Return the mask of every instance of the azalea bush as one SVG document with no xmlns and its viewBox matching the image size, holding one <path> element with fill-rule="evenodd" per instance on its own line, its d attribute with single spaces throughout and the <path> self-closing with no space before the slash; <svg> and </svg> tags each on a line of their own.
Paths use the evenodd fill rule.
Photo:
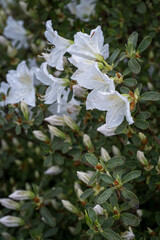
<svg viewBox="0 0 160 240">
<path fill-rule="evenodd" d="M 1 48 L 0 71 L 1 80 L 0 91 L 0 135 L 1 139 L 0 162 L 0 177 L 1 181 L 0 196 L 0 229 L 1 239 L 8 240 L 24 240 L 28 239 L 39 240 L 48 239 L 134 240 L 160 239 L 160 214 L 159 205 L 160 183 L 160 136 L 159 131 L 160 107 L 159 60 L 160 54 L 159 31 L 159 0 L 141 2 L 137 0 L 125 1 L 111 1 L 105 0 L 100 2 L 95 0 L 66 1 L 6 0 L 0 0 L 0 38 Z"/>
</svg>

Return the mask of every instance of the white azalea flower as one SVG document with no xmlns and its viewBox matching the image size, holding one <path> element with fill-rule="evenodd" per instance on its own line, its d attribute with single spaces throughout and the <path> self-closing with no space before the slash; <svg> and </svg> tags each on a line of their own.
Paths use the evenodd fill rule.
<svg viewBox="0 0 160 240">
<path fill-rule="evenodd" d="M 68 52 L 79 57 L 90 60 L 95 61 L 100 58 L 103 59 L 103 58 L 106 59 L 109 55 L 109 45 L 107 44 L 103 45 L 104 43 L 104 38 L 103 33 L 101 29 L 101 26 L 99 26 L 95 29 L 91 30 L 90 35 L 80 32 L 76 33 L 74 37 L 74 44 L 73 44 L 68 48 Z"/>
<path fill-rule="evenodd" d="M 59 105 L 61 101 L 61 95 L 65 87 L 61 85 L 65 83 L 64 82 L 63 79 L 57 78 L 50 74 L 49 73 L 47 69 L 47 63 L 42 63 L 41 68 L 36 70 L 36 75 L 37 79 L 43 83 L 44 84 L 48 86 L 48 87 L 45 94 L 44 98 L 45 102 L 45 104 L 51 104 L 56 101 Z"/>
<path fill-rule="evenodd" d="M 6 82 L 1 82 L 0 91 L 1 94 L 2 92 L 6 97 L 9 87 L 10 87 L 9 84 L 5 83 Z M 5 104 L 5 98 L 6 98 L 5 96 L 4 101 L 0 101 L 0 106 L 4 106 Z"/>
<path fill-rule="evenodd" d="M 58 166 L 51 166 L 51 167 L 47 169 L 44 173 L 46 175 L 57 175 L 61 173 L 62 171 L 62 169 Z"/>
<path fill-rule="evenodd" d="M 136 237 L 135 236 L 133 232 L 131 227 L 129 227 L 129 230 L 122 233 L 121 236 L 124 240 L 132 240 Z"/>
<path fill-rule="evenodd" d="M 10 86 L 10 89 L 9 94 L 6 99 L 6 104 L 12 104 L 17 103 L 23 100 L 25 101 L 25 103 L 31 106 L 35 106 L 35 90 L 33 84 L 34 73 L 33 69 L 29 70 L 24 60 L 20 63 L 19 63 L 16 70 L 10 70 L 7 75 L 6 77 L 8 82 Z"/>
<path fill-rule="evenodd" d="M 73 95 L 81 98 L 86 98 L 87 94 L 87 90 L 81 87 L 77 84 L 75 85 L 73 85 Z"/>
<path fill-rule="evenodd" d="M 97 127 L 97 131 L 98 131 L 104 135 L 107 136 L 112 136 L 116 134 L 114 133 L 117 127 L 118 126 L 110 128 L 106 126 L 108 125 L 104 124 L 98 128 Z"/>
<path fill-rule="evenodd" d="M 106 120 L 106 127 L 111 129 L 112 128 L 119 126 L 123 121 L 125 116 L 129 124 L 131 124 L 134 122 L 130 111 L 130 104 L 126 96 L 124 96 L 118 92 L 116 91 L 111 91 L 109 92 L 98 92 L 96 96 L 93 95 L 93 97 L 89 99 L 88 103 L 86 103 L 86 108 L 89 109 L 90 109 L 90 105 L 92 105 L 92 107 L 99 109 L 97 110 L 107 111 Z"/>
<path fill-rule="evenodd" d="M 87 22 L 89 21 L 89 17 L 93 14 L 94 14 L 95 10 L 95 0 L 81 0 L 79 4 L 76 4 L 76 1 L 73 0 L 71 3 L 67 4 L 68 9 L 69 9 L 72 14 L 76 15 L 76 17 L 83 21 Z"/>
<path fill-rule="evenodd" d="M 21 47 L 28 48 L 28 45 L 26 35 L 26 31 L 23 26 L 23 24 L 24 22 L 20 20 L 21 21 L 18 21 L 14 20 L 12 16 L 9 16 L 7 20 L 7 25 L 4 29 L 4 34 L 7 38 L 12 40 L 12 46 L 17 48 L 18 49 L 23 48 Z"/>
<path fill-rule="evenodd" d="M 57 31 L 54 31 L 52 27 L 52 23 L 51 20 L 48 20 L 46 23 L 46 29 L 47 29 L 44 34 L 45 34 L 46 39 L 48 40 L 50 44 L 54 45 L 54 47 L 49 54 L 45 53 L 43 53 L 43 55 L 48 64 L 49 65 L 56 68 L 56 69 L 60 70 L 64 70 L 63 65 L 63 57 L 65 53 L 66 53 L 68 48 L 72 43 L 71 41 L 62 37 L 58 35 Z"/>
<path fill-rule="evenodd" d="M 24 225 L 24 220 L 21 218 L 13 216 L 8 216 L 10 215 L 0 218 L 0 223 L 1 223 L 6 226 L 9 227 L 18 227 Z"/>
<path fill-rule="evenodd" d="M 58 114 L 60 116 L 64 115 L 62 114 L 69 115 L 73 120 L 76 119 L 76 117 L 80 110 L 80 102 L 74 99 L 76 98 L 72 97 L 72 99 L 68 102 L 67 103 L 69 92 L 70 94 L 70 90 L 68 89 L 66 90 L 64 90 L 60 100 L 59 103 L 55 102 L 54 104 L 49 107 L 49 111 L 50 111 L 54 114 Z"/>
</svg>

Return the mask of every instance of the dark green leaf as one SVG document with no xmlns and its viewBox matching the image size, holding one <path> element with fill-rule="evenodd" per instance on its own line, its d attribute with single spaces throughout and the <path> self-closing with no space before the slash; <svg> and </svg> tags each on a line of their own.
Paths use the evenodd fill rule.
<svg viewBox="0 0 160 240">
<path fill-rule="evenodd" d="M 113 179 L 111 177 L 104 173 L 102 173 L 101 178 L 104 182 L 109 184 L 113 184 Z"/>
<path fill-rule="evenodd" d="M 98 203 L 101 204 L 108 200 L 108 199 L 112 194 L 114 192 L 114 188 L 110 188 L 106 190 L 99 196 L 99 198 L 97 200 Z"/>
<path fill-rule="evenodd" d="M 113 168 L 123 165 L 125 161 L 125 157 L 123 156 L 116 156 L 112 158 L 106 162 L 106 166 L 109 168 Z"/>
<path fill-rule="evenodd" d="M 139 63 L 136 61 L 138 60 L 136 60 L 133 58 L 128 61 L 128 65 L 130 69 L 133 73 L 137 74 L 141 71 L 141 67 Z"/>
<path fill-rule="evenodd" d="M 94 192 L 94 190 L 92 189 L 89 189 L 85 190 L 81 196 L 80 195 L 81 199 L 85 199 L 92 195 Z"/>
<path fill-rule="evenodd" d="M 135 32 L 131 32 L 133 33 L 129 36 L 128 40 L 128 44 L 130 42 L 135 50 L 136 47 L 138 38 L 138 33 L 134 31 Z"/>
<path fill-rule="evenodd" d="M 145 120 L 149 118 L 151 115 L 151 113 L 149 112 L 143 112 L 139 113 L 136 117 L 136 119 L 141 119 Z"/>
<path fill-rule="evenodd" d="M 109 59 L 109 63 L 112 64 L 115 60 L 119 54 L 120 50 L 118 49 L 116 49 L 112 54 Z"/>
<path fill-rule="evenodd" d="M 51 227 L 55 227 L 56 223 L 55 220 L 49 211 L 45 206 L 44 206 L 40 208 L 40 212 L 42 217 L 44 217 L 45 221 L 46 219 L 47 224 L 51 226 Z"/>
<path fill-rule="evenodd" d="M 116 128 L 115 133 L 116 134 L 120 134 L 128 125 L 128 123 L 125 118 L 124 121 Z"/>
<path fill-rule="evenodd" d="M 148 122 L 144 120 L 139 119 L 137 120 L 136 118 L 136 121 L 134 123 L 137 128 L 143 129 L 147 129 L 149 126 Z"/>
<path fill-rule="evenodd" d="M 124 189 L 123 191 L 122 189 L 122 194 L 123 196 L 129 204 L 130 206 L 134 208 L 138 208 L 139 206 L 139 201 L 136 195 L 132 192 L 126 189 Z"/>
<path fill-rule="evenodd" d="M 134 179 L 139 177 L 141 175 L 141 171 L 137 170 L 135 171 L 133 171 L 127 174 L 123 177 L 122 182 L 125 183 L 130 181 Z"/>
<path fill-rule="evenodd" d="M 98 161 L 96 157 L 92 154 L 86 153 L 85 156 L 86 159 L 88 163 L 89 163 L 94 166 L 96 166 L 98 163 Z"/>
<path fill-rule="evenodd" d="M 138 47 L 138 49 L 137 50 L 141 53 L 146 50 L 151 43 L 152 39 L 152 38 L 148 36 L 144 38 Z"/>
<path fill-rule="evenodd" d="M 15 131 L 16 131 L 16 135 L 19 135 L 21 132 L 21 125 L 17 125 Z"/>
<path fill-rule="evenodd" d="M 124 78 L 123 84 L 127 86 L 128 87 L 135 87 L 137 84 L 137 80 L 133 78 L 126 78 L 125 80 Z"/>
<path fill-rule="evenodd" d="M 130 213 L 124 212 L 126 213 L 123 213 L 121 214 L 121 218 L 124 224 L 128 226 L 132 226 L 135 227 L 139 225 L 140 223 L 140 219 L 136 216 Z"/>
<path fill-rule="evenodd" d="M 115 232 L 109 229 L 104 229 L 104 230 L 101 234 L 102 236 L 108 240 L 122 240 L 122 238 Z"/>
<path fill-rule="evenodd" d="M 144 93 L 140 96 L 139 101 L 160 101 L 160 93 L 152 91 Z"/>
<path fill-rule="evenodd" d="M 90 207 L 88 210 L 88 215 L 92 221 L 94 223 L 97 218 L 97 215 L 95 211 Z"/>
</svg>

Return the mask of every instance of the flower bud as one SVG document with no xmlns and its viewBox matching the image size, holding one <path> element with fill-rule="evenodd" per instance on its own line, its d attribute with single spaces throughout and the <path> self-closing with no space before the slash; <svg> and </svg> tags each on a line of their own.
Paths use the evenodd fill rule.
<svg viewBox="0 0 160 240">
<path fill-rule="evenodd" d="M 121 73 L 117 72 L 114 78 L 114 81 L 119 84 L 121 84 L 123 81 L 123 75 Z"/>
<path fill-rule="evenodd" d="M 91 141 L 90 137 L 86 134 L 84 134 L 83 138 L 83 142 L 86 148 L 90 150 L 93 150 L 94 148 Z"/>
<path fill-rule="evenodd" d="M 86 172 L 81 171 L 77 171 L 77 175 L 79 179 L 80 180 L 87 184 L 89 183 L 89 181 L 93 174 L 94 173 L 90 171 Z"/>
<path fill-rule="evenodd" d="M 41 141 L 47 141 L 48 139 L 48 138 L 42 131 L 38 130 L 34 130 L 33 133 L 36 138 Z"/>
<path fill-rule="evenodd" d="M 141 209 L 138 209 L 136 212 L 138 216 L 138 217 L 142 217 L 143 215 L 143 213 Z"/>
<path fill-rule="evenodd" d="M 107 162 L 110 158 L 110 156 L 106 149 L 105 150 L 102 146 L 101 149 L 101 156 L 104 162 Z"/>
<path fill-rule="evenodd" d="M 65 122 L 63 118 L 63 117 L 57 115 L 53 115 L 51 116 L 44 119 L 44 120 L 50 123 L 51 125 L 56 126 L 65 126 Z"/>
<path fill-rule="evenodd" d="M 83 200 L 79 197 L 83 194 L 83 192 L 80 186 L 76 181 L 74 184 L 74 189 L 77 196 L 80 201 L 81 201 Z"/>
<path fill-rule="evenodd" d="M 24 225 L 24 221 L 23 219 L 18 217 L 12 216 L 7 215 L 7 216 L 0 218 L 0 223 L 1 223 L 7 227 L 17 227 L 22 226 Z"/>
<path fill-rule="evenodd" d="M 126 231 L 121 234 L 122 239 L 127 240 L 134 240 L 135 238 L 135 236 L 133 232 L 131 227 L 129 227 L 129 231 Z"/>
<path fill-rule="evenodd" d="M 12 58 L 14 58 L 17 54 L 17 49 L 10 46 L 8 46 L 7 51 L 8 56 Z"/>
<path fill-rule="evenodd" d="M 145 154 L 141 151 L 137 151 L 137 158 L 140 163 L 142 163 L 142 165 L 147 166 L 148 165 L 148 161 L 144 155 Z"/>
<path fill-rule="evenodd" d="M 87 90 L 83 88 L 77 84 L 75 85 L 73 85 L 73 95 L 81 98 L 86 98 L 87 94 Z"/>
<path fill-rule="evenodd" d="M 32 191 L 22 190 L 16 190 L 16 191 L 9 195 L 9 197 L 15 200 L 25 200 L 32 199 L 36 196 L 35 195 Z"/>
<path fill-rule="evenodd" d="M 25 119 L 28 120 L 29 120 L 29 109 L 27 104 L 22 100 L 20 104 L 21 110 Z"/>
<path fill-rule="evenodd" d="M 69 127 L 74 131 L 79 132 L 79 127 L 78 126 L 72 118 L 64 114 L 64 116 L 63 114 L 64 120 L 67 126 Z"/>
<path fill-rule="evenodd" d="M 44 173 L 46 175 L 57 175 L 61 173 L 62 172 L 62 168 L 61 168 L 58 166 L 51 166 L 51 167 L 47 169 Z"/>
<path fill-rule="evenodd" d="M 80 106 L 73 104 L 69 104 L 65 107 L 67 108 L 67 113 L 70 114 L 75 113 L 73 114 L 78 114 L 81 108 Z"/>
<path fill-rule="evenodd" d="M 114 145 L 112 147 L 112 151 L 115 157 L 116 156 L 121 156 L 121 152 L 120 152 L 119 148 Z"/>
<path fill-rule="evenodd" d="M 67 200 L 62 200 L 62 203 L 64 207 L 65 208 L 69 211 L 76 214 L 79 213 L 79 210 L 71 203 Z"/>
<path fill-rule="evenodd" d="M 143 143 L 147 143 L 147 138 L 141 131 L 140 133 L 139 131 L 138 136 L 142 142 Z"/>
<path fill-rule="evenodd" d="M 153 91 L 154 89 L 154 87 L 152 83 L 151 82 L 147 82 L 147 86 L 150 91 Z"/>
<path fill-rule="evenodd" d="M 64 139 L 66 139 L 66 135 L 61 131 L 57 128 L 53 126 L 49 125 L 48 126 L 48 127 L 50 131 L 50 133 L 57 137 Z"/>
<path fill-rule="evenodd" d="M 0 45 L 3 46 L 8 46 L 9 42 L 3 35 L 0 35 Z"/>
<path fill-rule="evenodd" d="M 5 207 L 6 208 L 15 210 L 19 210 L 21 205 L 19 204 L 21 203 L 18 203 L 10 199 L 6 198 L 4 198 L 0 199 L 0 201 L 1 205 Z"/>
<path fill-rule="evenodd" d="M 6 232 L 2 232 L 1 234 L 4 240 L 15 240 L 15 238 L 10 235 L 10 234 Z"/>
<path fill-rule="evenodd" d="M 106 210 L 102 208 L 98 203 L 93 209 L 96 213 L 98 215 L 104 215 L 108 212 Z"/>
<path fill-rule="evenodd" d="M 96 53 L 98 54 L 95 54 L 96 59 L 101 62 L 105 61 L 104 60 L 104 57 L 100 54 Z"/>
</svg>

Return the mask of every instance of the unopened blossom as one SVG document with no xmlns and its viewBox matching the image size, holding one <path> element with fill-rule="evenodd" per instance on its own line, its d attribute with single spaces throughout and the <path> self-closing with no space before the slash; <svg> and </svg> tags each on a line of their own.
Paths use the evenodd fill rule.
<svg viewBox="0 0 160 240">
<path fill-rule="evenodd" d="M 34 130 L 33 133 L 36 138 L 41 141 L 47 141 L 48 139 L 48 138 L 42 131 L 38 130 Z"/>
<path fill-rule="evenodd" d="M 9 197 L 15 200 L 25 200 L 32 199 L 36 196 L 35 195 L 32 191 L 22 190 L 16 190 L 16 191 L 9 195 Z"/>
<path fill-rule="evenodd" d="M 65 122 L 63 117 L 57 115 L 53 115 L 51 116 L 50 116 L 44 119 L 46 121 L 50 123 L 51 125 L 56 126 L 65 126 Z"/>
<path fill-rule="evenodd" d="M 93 209 L 96 213 L 98 215 L 104 215 L 106 212 L 106 210 L 102 208 L 98 203 Z"/>
<path fill-rule="evenodd" d="M 137 209 L 136 212 L 138 216 L 138 217 L 142 217 L 143 215 L 143 211 L 141 209 Z"/>
<path fill-rule="evenodd" d="M 114 145 L 112 145 L 112 151 L 114 156 L 121 156 L 121 153 L 118 147 Z"/>
<path fill-rule="evenodd" d="M 74 184 L 74 189 L 77 196 L 80 201 L 82 201 L 81 194 L 82 196 L 83 192 L 80 186 L 76 181 Z"/>
<path fill-rule="evenodd" d="M 47 169 L 44 173 L 46 175 L 57 175 L 61 173 L 62 172 L 62 168 L 61 168 L 58 166 L 51 166 L 51 167 Z"/>
<path fill-rule="evenodd" d="M 49 125 L 48 126 L 50 133 L 57 137 L 64 139 L 66 139 L 66 135 L 56 127 Z"/>
<path fill-rule="evenodd" d="M 135 239 L 135 236 L 133 232 L 131 227 L 129 225 L 129 227 L 128 231 L 123 232 L 121 235 L 122 239 L 127 240 L 131 240 Z"/>
<path fill-rule="evenodd" d="M 33 85 L 34 72 L 33 69 L 29 70 L 24 60 L 23 62 L 19 63 L 16 70 L 10 70 L 7 75 L 6 77 L 7 79 L 8 84 L 9 82 L 10 88 L 9 95 L 7 96 L 5 104 L 14 104 L 19 102 L 23 100 L 25 101 L 25 103 L 31 106 L 35 106 L 35 89 Z"/>
<path fill-rule="evenodd" d="M 22 20 L 18 21 L 14 20 L 12 16 L 9 16 L 7 20 L 7 25 L 4 29 L 4 33 L 5 37 L 6 37 L 12 41 L 12 46 L 17 48 L 18 49 L 23 48 L 21 47 L 28 48 L 28 45 L 26 35 L 26 31 L 24 27 L 23 28 L 23 24 L 24 22 Z"/>
<path fill-rule="evenodd" d="M 77 213 L 75 214 L 79 213 L 79 211 L 72 203 L 67 200 L 62 200 L 62 203 L 65 208 L 69 211 L 73 213 Z"/>
<path fill-rule="evenodd" d="M 111 158 L 108 152 L 105 148 L 101 147 L 101 156 L 104 162 L 106 162 Z"/>
<path fill-rule="evenodd" d="M 91 150 L 92 148 L 93 150 L 93 146 L 90 138 L 89 135 L 85 134 L 83 136 L 83 142 L 86 147 L 87 148 Z"/>
<path fill-rule="evenodd" d="M 45 34 L 44 32 L 46 38 L 51 45 L 54 45 L 54 48 L 51 49 L 50 53 L 43 53 L 43 56 L 47 62 L 50 66 L 54 67 L 59 70 L 64 70 L 63 63 L 63 57 L 65 53 L 66 53 L 68 48 L 72 43 L 71 41 L 62 37 L 58 35 L 57 31 L 54 31 L 52 27 L 52 23 L 51 20 L 48 20 L 46 23 L 46 29 Z"/>
<path fill-rule="evenodd" d="M 77 97 L 84 98 L 86 98 L 87 94 L 87 93 L 86 89 L 83 88 L 77 84 L 75 85 L 73 85 L 73 95 Z"/>
<path fill-rule="evenodd" d="M 15 238 L 8 233 L 6 232 L 2 232 L 1 234 L 4 239 L 5 240 L 15 240 Z"/>
<path fill-rule="evenodd" d="M 88 184 L 91 177 L 92 177 L 93 173 L 92 171 L 85 172 L 81 171 L 77 171 L 77 175 L 79 179 L 80 180 L 87 184 Z"/>
<path fill-rule="evenodd" d="M 65 87 L 61 85 L 65 83 L 64 82 L 63 79 L 57 78 L 50 74 L 49 73 L 47 69 L 47 63 L 42 63 L 41 68 L 36 70 L 36 78 L 45 85 L 49 86 L 48 87 L 43 98 L 44 98 L 45 102 L 45 104 L 51 104 L 56 101 L 59 105 L 61 101 L 61 95 Z"/>
<path fill-rule="evenodd" d="M 138 160 L 142 165 L 146 171 L 151 171 L 154 167 L 154 166 L 150 164 L 148 160 L 146 158 L 144 154 L 145 153 L 141 151 L 137 151 L 137 158 Z"/>
<path fill-rule="evenodd" d="M 74 131 L 75 131 L 79 132 L 79 128 L 75 121 L 69 116 L 68 116 L 64 114 L 63 117 L 65 122 L 68 127 L 69 127 Z"/>
<path fill-rule="evenodd" d="M 27 104 L 22 100 L 20 105 L 21 109 L 22 112 L 25 119 L 28 120 L 29 118 L 29 109 Z"/>
<path fill-rule="evenodd" d="M 71 13 L 81 20 L 81 21 L 88 22 L 90 18 L 90 16 L 94 14 L 95 10 L 95 0 L 80 0 L 80 2 L 78 5 L 75 0 L 73 0 L 68 4 L 67 5 L 67 6 Z"/>
<path fill-rule="evenodd" d="M 109 45 L 107 44 L 104 45 L 104 38 L 103 33 L 101 29 L 101 26 L 99 26 L 95 29 L 91 30 L 90 35 L 80 32 L 76 33 L 74 37 L 74 44 L 73 44 L 68 48 L 68 52 L 72 55 L 75 56 L 75 62 L 76 60 L 76 56 L 81 58 L 93 61 L 97 61 L 98 60 L 103 61 L 103 59 L 106 59 L 109 55 Z M 80 61 L 79 64 L 80 66 L 82 61 Z M 77 61 L 78 63 L 78 58 Z"/>
<path fill-rule="evenodd" d="M 4 198 L 0 199 L 0 204 L 6 208 L 15 210 L 19 210 L 21 205 L 19 203 L 12 200 L 8 198 Z"/>
<path fill-rule="evenodd" d="M 106 120 L 106 127 L 109 128 L 117 127 L 118 126 L 123 122 L 125 116 L 129 124 L 131 124 L 134 122 L 130 111 L 130 103 L 127 97 L 128 96 L 123 96 L 123 95 L 116 91 L 112 91 L 108 92 L 98 92 L 95 97 L 93 94 L 92 98 L 89 99 L 86 107 L 88 110 L 90 107 L 90 105 L 95 106 L 93 107 L 99 110 L 106 111 L 107 111 Z"/>
<path fill-rule="evenodd" d="M 1 223 L 7 227 L 16 227 L 23 226 L 24 224 L 24 220 L 21 218 L 13 216 L 7 215 L 9 216 L 7 216 L 0 218 L 0 223 Z"/>
<path fill-rule="evenodd" d="M 10 86 L 8 86 L 10 85 L 4 82 L 1 82 L 0 89 L 0 93 L 4 94 L 4 97 L 2 101 L 0 101 L 0 106 L 4 106 L 5 105 L 5 101 L 8 90 Z"/>
</svg>

